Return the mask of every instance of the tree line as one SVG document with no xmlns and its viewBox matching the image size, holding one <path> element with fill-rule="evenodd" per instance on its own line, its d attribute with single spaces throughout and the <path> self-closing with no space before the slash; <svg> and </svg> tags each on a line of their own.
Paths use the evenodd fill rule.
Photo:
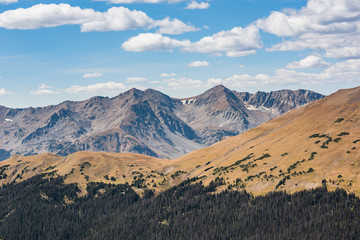
<svg viewBox="0 0 360 240">
<path fill-rule="evenodd" d="M 290 194 L 283 192 L 271 192 L 263 196 L 255 196 L 245 191 L 232 191 L 226 190 L 220 193 L 215 193 L 216 187 L 221 184 L 220 180 L 206 187 L 199 183 L 195 183 L 196 179 L 189 179 L 181 184 L 159 194 L 155 194 L 150 190 L 146 190 L 142 198 L 127 184 L 119 185 L 99 183 L 89 183 L 87 187 L 88 195 L 78 197 L 79 189 L 76 184 L 64 184 L 63 178 L 44 178 L 39 175 L 23 182 L 3 186 L 0 190 L 0 239 L 163 239 L 358 239 L 360 227 L 360 202 L 359 198 L 340 189 L 333 192 L 328 192 L 325 186 L 316 189 Z"/>
</svg>

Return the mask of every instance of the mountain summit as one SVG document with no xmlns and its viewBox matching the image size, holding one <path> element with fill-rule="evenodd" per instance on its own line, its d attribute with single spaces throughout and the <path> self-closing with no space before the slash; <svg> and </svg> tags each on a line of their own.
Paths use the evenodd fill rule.
<svg viewBox="0 0 360 240">
<path fill-rule="evenodd" d="M 217 178 L 223 178 L 230 187 L 237 188 L 242 188 L 255 193 L 263 193 L 275 190 L 285 190 L 290 192 L 317 187 L 326 184 L 330 190 L 339 187 L 360 195 L 359 175 L 360 141 L 360 87 L 352 89 L 341 90 L 319 101 L 314 102 L 304 107 L 287 113 L 242 134 L 220 142 L 209 147 L 195 151 L 177 159 L 172 163 L 178 171 L 185 172 L 187 178 L 204 176 L 204 182 L 209 183 Z"/>
<path fill-rule="evenodd" d="M 0 163 L 0 183 L 8 183 L 40 174 L 57 174 L 66 177 L 67 182 L 85 183 L 91 181 L 95 182 L 120 183 L 130 182 L 134 187 L 162 190 L 188 179 L 196 181 L 201 181 L 206 185 L 218 186 L 222 189 L 246 190 L 256 194 L 262 194 L 276 190 L 285 190 L 289 192 L 293 192 L 325 185 L 330 191 L 339 187 L 359 195 L 360 191 L 359 177 L 360 155 L 360 88 L 342 90 L 325 98 L 289 112 L 237 136 L 231 137 L 205 148 L 193 151 L 183 156 L 173 160 L 167 160 L 136 154 L 127 154 L 88 152 L 77 152 L 65 157 L 49 153 L 25 157 L 16 155 L 5 161 Z M 201 95 L 194 98 L 180 100 L 180 106 L 196 105 L 207 106 L 205 100 L 202 104 Z"/>
<path fill-rule="evenodd" d="M 0 106 L 0 159 L 5 159 L 15 154 L 30 155 L 47 152 L 65 155 L 80 151 L 130 152 L 139 153 L 162 158 L 172 158 L 180 156 L 186 153 L 212 144 L 229 136 L 233 136 L 255 127 L 289 110 L 319 99 L 325 96 L 310 91 L 302 90 L 295 91 L 285 90 L 268 93 L 259 92 L 255 94 L 234 92 L 221 85 L 213 88 L 200 95 L 184 99 L 174 99 L 158 91 L 151 89 L 143 91 L 136 89 L 131 89 L 113 98 L 101 97 L 95 97 L 79 102 L 66 101 L 58 105 L 38 108 L 13 109 Z"/>
</svg>

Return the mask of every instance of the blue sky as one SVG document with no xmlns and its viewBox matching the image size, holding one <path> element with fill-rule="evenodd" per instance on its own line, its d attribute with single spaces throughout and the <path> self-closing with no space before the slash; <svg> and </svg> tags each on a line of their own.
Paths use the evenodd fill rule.
<svg viewBox="0 0 360 240">
<path fill-rule="evenodd" d="M 86 0 L 71 1 L 0 0 L 0 105 L 11 107 L 45 106 L 67 100 L 82 100 L 97 95 L 112 97 L 133 87 L 142 89 L 153 88 L 177 98 L 189 97 L 200 93 L 217 84 L 222 84 L 233 90 L 254 92 L 284 89 L 309 89 L 325 94 L 329 94 L 339 89 L 359 86 L 360 77 L 360 6 L 358 0 L 198 0 L 107 0 L 100 1 Z"/>
</svg>

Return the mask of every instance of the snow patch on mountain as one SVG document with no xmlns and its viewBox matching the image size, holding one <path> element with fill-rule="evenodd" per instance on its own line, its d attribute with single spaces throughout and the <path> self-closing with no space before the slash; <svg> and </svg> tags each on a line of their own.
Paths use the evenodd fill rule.
<svg viewBox="0 0 360 240">
<path fill-rule="evenodd" d="M 181 103 L 184 105 L 188 105 L 192 103 L 195 103 L 197 99 L 192 98 L 192 99 L 181 100 Z"/>
</svg>

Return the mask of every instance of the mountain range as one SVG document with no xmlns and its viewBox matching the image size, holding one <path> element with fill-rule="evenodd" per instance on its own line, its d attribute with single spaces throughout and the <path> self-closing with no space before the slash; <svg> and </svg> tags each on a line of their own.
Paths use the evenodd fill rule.
<svg viewBox="0 0 360 240">
<path fill-rule="evenodd" d="M 136 89 L 129 90 L 113 98 L 103 97 L 94 97 L 81 102 L 66 101 L 61 104 L 35 108 L 14 109 L 0 106 L 0 161 L 16 154 L 31 155 L 48 152 L 64 156 L 79 151 L 129 152 L 138 153 L 160 158 L 173 158 L 181 156 L 188 152 L 208 146 L 230 136 L 238 135 L 288 111 L 324 97 L 323 95 L 307 90 L 281 90 L 268 93 L 264 92 L 249 93 L 232 91 L 223 86 L 219 85 L 197 96 L 184 99 L 175 99 L 153 89 L 143 91 Z"/>
<path fill-rule="evenodd" d="M 341 188 L 358 195 L 360 194 L 359 148 L 360 140 L 360 87 L 352 89 L 341 90 L 325 98 L 289 112 L 271 120 L 242 134 L 228 138 L 203 149 L 199 149 L 173 160 L 160 159 L 144 155 L 128 153 L 124 154 L 99 152 L 77 152 L 65 157 L 51 153 L 29 156 L 16 155 L 7 160 L 0 163 L 0 179 L 1 184 L 20 181 L 39 174 L 64 176 L 66 183 L 77 183 L 85 188 L 86 184 L 90 182 L 123 183 L 127 182 L 140 191 L 145 188 L 160 191 L 176 185 L 187 179 L 200 182 L 206 185 L 218 186 L 220 190 L 229 189 L 240 190 L 244 189 L 256 194 L 262 194 L 276 190 L 285 190 L 289 192 L 294 192 L 326 185 L 329 190 Z"/>
</svg>

